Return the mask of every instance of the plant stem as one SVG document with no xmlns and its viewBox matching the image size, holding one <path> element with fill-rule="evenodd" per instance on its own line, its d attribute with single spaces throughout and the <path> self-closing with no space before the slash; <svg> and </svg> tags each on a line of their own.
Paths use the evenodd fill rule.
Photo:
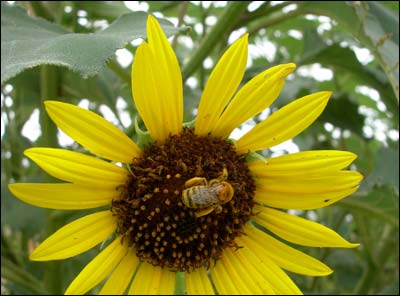
<svg viewBox="0 0 400 296">
<path fill-rule="evenodd" d="M 12 111 L 5 103 L 2 107 L 2 117 L 9 123 L 6 127 L 7 131 L 9 135 L 9 142 L 2 142 L 2 149 L 12 151 L 11 157 L 9 161 L 4 160 L 4 162 L 2 158 L 2 171 L 3 169 L 3 164 L 7 168 L 3 171 L 10 176 L 6 178 L 12 178 L 17 181 L 20 180 L 22 171 L 21 162 L 21 156 L 19 152 L 21 152 L 19 139 L 20 135 L 17 125 L 19 112 L 15 112 L 15 117 L 12 121 L 10 115 Z M 19 110 L 19 104 L 18 95 L 16 94 L 14 100 L 14 110 Z M 20 90 L 16 89 L 14 93 L 17 93 Z"/>
<path fill-rule="evenodd" d="M 244 26 L 249 23 L 256 20 L 256 19 L 263 18 L 279 10 L 282 10 L 283 8 L 292 4 L 298 4 L 299 1 L 286 1 L 281 3 L 274 6 L 272 6 L 267 2 L 265 3 L 256 10 L 252 12 L 247 13 L 240 17 L 234 27 L 235 29 Z"/>
<path fill-rule="evenodd" d="M 185 14 L 186 16 L 187 8 L 188 10 L 189 1 L 182 1 L 179 7 L 178 22 L 177 28 L 178 27 L 182 26 L 184 19 L 183 21 Z M 177 34 L 173 36 L 172 47 L 175 49 L 177 45 L 178 34 Z"/>
<path fill-rule="evenodd" d="M 357 285 L 353 293 L 355 295 L 368 295 L 378 275 L 384 267 L 386 262 L 394 252 L 392 251 L 395 247 L 397 242 L 398 232 L 396 228 L 386 223 L 381 240 L 381 244 L 378 249 L 374 256 L 375 260 L 374 261 L 370 260 L 368 266 L 364 272 L 361 279 Z M 378 262 L 379 264 L 374 263 Z"/>
<path fill-rule="evenodd" d="M 224 34 L 230 30 L 236 21 L 236 20 L 243 12 L 247 7 L 247 6 L 250 1 L 230 1 L 221 15 L 218 21 L 208 34 L 202 41 L 190 60 L 183 69 L 183 80 L 185 81 L 197 68 L 203 61 L 216 44 Z"/>
<path fill-rule="evenodd" d="M 175 295 L 184 295 L 185 293 L 185 273 L 183 272 L 177 272 L 175 275 Z"/>
<path fill-rule="evenodd" d="M 51 122 L 50 118 L 45 111 L 43 102 L 50 99 L 54 100 L 58 98 L 59 94 L 59 74 L 58 69 L 54 66 L 42 65 L 40 71 L 40 87 L 41 91 L 40 114 L 40 122 L 42 131 L 42 135 L 40 139 L 40 145 L 47 147 L 58 147 L 57 132 L 55 124 Z M 62 266 L 60 261 L 55 261 L 46 263 L 46 268 L 44 278 L 44 284 L 46 289 L 52 293 L 57 294 L 62 294 Z M 48 236 L 53 233 L 60 225 L 51 216 L 52 210 L 46 210 L 45 235 Z"/>
<path fill-rule="evenodd" d="M 363 202 L 357 200 L 351 199 L 344 199 L 335 204 L 342 208 L 348 209 L 353 211 L 357 211 L 365 213 L 375 217 L 381 219 L 381 220 L 391 224 L 394 228 L 398 229 L 399 225 L 398 220 L 390 215 L 388 215 L 382 211 L 375 207 L 373 207 Z"/>
<path fill-rule="evenodd" d="M 131 79 L 130 74 L 128 74 L 126 70 L 122 68 L 122 67 L 116 60 L 112 59 L 110 59 L 110 60 L 107 64 L 108 68 L 114 72 L 119 78 L 125 82 L 130 85 L 131 83 Z"/>
<path fill-rule="evenodd" d="M 2 279 L 5 279 L 15 284 L 21 285 L 23 287 L 38 295 L 45 295 L 49 294 L 45 289 L 39 279 L 34 276 L 19 265 L 5 257 L 1 256 L 2 268 Z"/>
<path fill-rule="evenodd" d="M 41 1 L 27 1 L 27 3 L 31 8 L 36 16 L 38 16 L 50 21 L 54 21 L 55 20 L 54 16 L 48 9 Z"/>
<path fill-rule="evenodd" d="M 43 102 L 47 100 L 56 100 L 59 96 L 60 83 L 59 81 L 60 77 L 58 67 L 47 65 L 42 65 L 40 69 L 40 85 L 41 99 L 39 103 L 40 116 L 39 120 L 41 127 L 42 134 L 38 141 L 38 146 L 51 147 L 58 147 L 57 129 L 45 111 Z M 59 261 L 55 261 L 46 263 L 46 267 L 44 275 L 44 289 L 53 294 L 62 294 L 62 290 L 63 282 L 61 274 L 62 274 L 62 263 Z M 26 3 L 35 16 L 39 16 L 51 21 L 55 21 L 55 18 L 43 3 L 39 1 L 30 1 Z M 56 229 L 60 226 L 52 217 L 52 210 L 46 210 L 45 229 L 45 235 L 48 236 L 55 232 Z M 49 177 L 44 177 L 44 180 L 53 180 Z"/>
<path fill-rule="evenodd" d="M 332 227 L 332 229 L 336 230 L 340 227 L 344 220 L 346 215 L 347 215 L 347 211 L 341 211 L 339 214 L 339 216 Z M 325 248 L 322 250 L 322 254 L 319 260 L 323 262 L 324 261 L 325 261 L 332 251 L 333 250 L 329 248 Z M 310 287 L 310 291 L 314 291 L 316 289 L 317 285 L 317 284 L 321 279 L 321 277 L 313 277 L 311 283 Z"/>
<path fill-rule="evenodd" d="M 301 10 L 297 9 L 296 10 L 288 12 L 288 13 L 280 15 L 276 17 L 272 18 L 268 18 L 258 23 L 254 27 L 250 28 L 249 29 L 249 34 L 252 35 L 256 33 L 261 29 L 270 27 L 285 21 L 293 18 L 300 15 L 305 14 L 305 12 Z"/>
<path fill-rule="evenodd" d="M 50 147 L 58 147 L 57 134 L 57 129 L 54 123 L 51 121 L 44 108 L 44 101 L 49 100 L 54 100 L 58 98 L 59 74 L 55 66 L 42 65 L 40 71 L 40 84 L 41 100 L 39 110 L 40 108 L 40 123 L 42 131 L 42 135 L 40 140 L 40 144 Z"/>
<path fill-rule="evenodd" d="M 207 28 L 206 18 L 208 14 L 208 9 L 205 8 L 202 2 L 201 1 L 200 8 L 200 22 L 201 24 L 203 29 L 201 35 L 201 40 L 203 40 L 207 34 Z M 205 71 L 203 63 L 200 63 L 198 70 L 198 76 L 200 89 L 204 89 L 205 85 Z M 209 9 L 211 7 L 210 5 Z"/>
</svg>

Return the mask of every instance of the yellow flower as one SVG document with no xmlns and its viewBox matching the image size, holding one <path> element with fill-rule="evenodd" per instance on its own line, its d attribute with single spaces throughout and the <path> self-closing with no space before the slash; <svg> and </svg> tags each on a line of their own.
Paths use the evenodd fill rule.
<svg viewBox="0 0 400 296">
<path fill-rule="evenodd" d="M 341 151 L 307 151 L 268 159 L 250 160 L 249 153 L 274 146 L 296 136 L 313 123 L 326 106 L 331 92 L 320 92 L 303 97 L 278 110 L 234 143 L 227 140 L 234 128 L 265 109 L 274 101 L 283 87 L 285 77 L 294 71 L 295 64 L 278 65 L 259 74 L 236 92 L 245 71 L 247 56 L 247 34 L 240 38 L 226 51 L 210 75 L 202 95 L 194 128 L 183 128 L 183 102 L 182 79 L 177 58 L 156 19 L 150 15 L 147 24 L 148 41 L 138 47 L 132 69 L 132 89 L 136 107 L 154 142 L 142 150 L 117 128 L 94 113 L 66 103 L 51 101 L 45 102 L 46 110 L 58 127 L 99 158 L 63 149 L 43 148 L 31 148 L 24 151 L 26 155 L 49 174 L 68 183 L 50 184 L 9 184 L 10 191 L 21 200 L 36 206 L 54 209 L 86 209 L 104 206 L 109 208 L 82 217 L 63 227 L 48 238 L 29 256 L 31 260 L 41 261 L 65 259 L 81 254 L 111 237 L 112 241 L 81 271 L 66 290 L 66 294 L 84 294 L 104 280 L 101 294 L 122 294 L 128 289 L 129 294 L 173 294 L 175 284 L 175 272 L 184 271 L 187 294 L 302 294 L 282 269 L 310 276 L 324 276 L 333 273 L 328 266 L 278 240 L 275 236 L 292 243 L 306 246 L 351 248 L 356 246 L 325 226 L 287 213 L 278 209 L 295 209 L 308 210 L 327 206 L 355 192 L 362 178 L 359 172 L 344 170 L 356 157 L 353 153 Z M 127 164 L 125 168 L 115 163 Z"/>
</svg>

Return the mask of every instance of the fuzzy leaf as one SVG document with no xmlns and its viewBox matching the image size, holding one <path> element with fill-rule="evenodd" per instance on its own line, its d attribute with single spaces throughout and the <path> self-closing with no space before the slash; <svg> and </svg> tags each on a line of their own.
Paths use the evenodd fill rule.
<svg viewBox="0 0 400 296">
<path fill-rule="evenodd" d="M 117 49 L 122 48 L 133 39 L 146 37 L 146 26 L 147 14 L 143 12 L 135 12 L 124 14 L 117 19 L 107 28 L 98 32 L 87 34 L 72 33 L 57 25 L 41 19 L 28 16 L 22 8 L 15 6 L 11 6 L 1 3 L 1 84 L 24 70 L 43 64 L 49 64 L 63 66 L 78 72 L 85 77 L 92 76 L 100 72 L 104 67 L 108 59 L 112 57 Z M 180 31 L 169 22 L 165 20 L 159 20 L 165 32 L 168 36 Z"/>
</svg>

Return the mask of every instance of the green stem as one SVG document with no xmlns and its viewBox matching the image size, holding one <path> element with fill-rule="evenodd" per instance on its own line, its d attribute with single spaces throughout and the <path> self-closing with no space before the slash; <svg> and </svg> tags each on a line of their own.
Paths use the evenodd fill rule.
<svg viewBox="0 0 400 296">
<path fill-rule="evenodd" d="M 165 5 L 159 8 L 159 11 L 162 12 L 167 11 L 172 9 L 178 5 L 179 5 L 181 1 L 165 1 L 166 3 Z"/>
<path fill-rule="evenodd" d="M 250 28 L 249 29 L 249 34 L 252 35 L 256 33 L 261 29 L 263 29 L 271 27 L 287 20 L 291 19 L 300 15 L 305 14 L 305 12 L 301 10 L 297 9 L 295 10 L 278 16 L 273 18 L 268 18 L 264 20 L 257 23 L 254 27 Z"/>
<path fill-rule="evenodd" d="M 397 229 L 387 224 L 385 226 L 381 240 L 381 243 L 375 255 L 375 261 L 370 261 L 368 266 L 365 270 L 363 274 L 361 279 L 357 285 L 353 293 L 355 295 L 369 295 L 370 291 L 373 286 L 378 274 L 380 274 L 386 262 L 390 257 L 393 253 L 393 249 L 394 249 L 397 243 L 398 232 Z M 375 264 L 374 262 L 379 262 L 379 264 Z"/>
<path fill-rule="evenodd" d="M 394 69 L 399 67 L 399 63 L 398 62 L 394 65 L 393 65 L 391 70 L 389 66 L 388 66 L 383 58 L 381 53 L 379 52 L 377 48 L 374 48 L 373 51 L 374 55 L 380 64 L 386 74 L 386 76 L 388 79 L 392 87 L 394 93 L 397 99 L 397 105 L 399 102 L 399 94 L 398 77 L 396 81 L 396 77 L 391 73 L 394 73 Z"/>
<path fill-rule="evenodd" d="M 183 272 L 178 272 L 176 273 L 175 274 L 175 295 L 184 295 L 185 293 L 185 273 Z"/>
<path fill-rule="evenodd" d="M 50 119 L 45 110 L 44 105 L 44 101 L 49 100 L 54 100 L 58 98 L 59 75 L 58 71 L 55 66 L 43 65 L 40 70 L 40 90 L 41 94 L 40 111 L 40 117 L 39 119 L 42 131 L 42 135 L 40 140 L 40 144 L 45 146 L 52 147 L 58 147 L 57 130 L 56 126 Z"/>
<path fill-rule="evenodd" d="M 340 227 L 344 220 L 346 215 L 347 215 L 347 211 L 341 211 L 338 218 L 337 219 L 332 227 L 332 229 L 336 230 Z M 322 250 L 322 254 L 319 260 L 323 262 L 324 261 L 325 261 L 332 251 L 333 250 L 329 248 L 325 248 Z M 315 291 L 316 288 L 318 283 L 320 282 L 322 278 L 320 277 L 313 277 L 311 283 L 310 287 L 310 291 Z"/>
<path fill-rule="evenodd" d="M 250 1 L 230 1 L 223 12 L 219 18 L 218 22 L 214 26 L 209 33 L 202 41 L 190 60 L 183 69 L 183 80 L 185 81 L 197 68 L 203 61 L 210 52 L 211 52 L 215 45 L 225 33 L 231 30 L 237 19 L 243 12 L 247 7 Z"/>
<path fill-rule="evenodd" d="M 188 8 L 189 2 L 190 1 L 184 1 L 180 4 L 179 8 L 178 17 L 178 23 L 177 27 L 179 27 L 183 25 L 183 21 L 184 17 L 186 14 Z M 177 34 L 173 36 L 172 47 L 175 49 L 177 45 L 178 38 L 178 34 Z"/>
<path fill-rule="evenodd" d="M 20 133 L 17 126 L 19 111 L 18 96 L 15 96 L 14 101 L 14 110 L 16 110 L 14 120 L 12 120 L 10 115 L 12 111 L 5 103 L 2 107 L 2 114 L 8 123 L 6 127 L 7 131 L 9 135 L 9 141 L 2 142 L 2 149 L 12 151 L 11 158 L 8 160 L 4 160 L 7 165 L 7 170 L 4 172 L 9 175 L 8 178 L 12 177 L 14 180 L 19 181 L 21 177 L 22 168 L 21 165 L 20 141 Z M 18 90 L 14 91 L 17 92 Z M 2 161 L 3 166 L 3 160 Z"/>
<path fill-rule="evenodd" d="M 59 69 L 54 66 L 42 65 L 40 69 L 40 89 L 41 99 L 39 103 L 40 115 L 39 121 L 41 126 L 42 135 L 38 141 L 38 146 L 53 147 L 58 147 L 57 129 L 45 111 L 44 105 L 44 101 L 49 100 L 57 100 L 60 96 L 60 76 Z M 38 294 L 44 294 L 44 291 L 48 291 L 52 294 L 62 294 L 63 290 L 62 265 L 60 261 L 46 263 L 44 275 L 44 286 L 39 285 L 37 281 L 19 273 L 14 269 L 10 276 L 14 276 L 16 281 L 19 279 L 28 282 L 30 281 L 37 284 L 32 284 L 39 290 Z M 57 2 L 53 3 L 37 1 L 27 1 L 26 4 L 33 15 L 39 16 L 50 21 L 60 21 L 61 12 L 62 6 Z M 54 219 L 52 210 L 46 210 L 45 235 L 46 237 L 52 234 L 63 224 L 62 221 Z M 45 176 L 44 180 L 49 181 L 54 179 Z M 59 17 L 55 17 L 58 11 Z M 34 287 L 29 287 L 34 291 Z"/>
<path fill-rule="evenodd" d="M 134 55 L 136 50 L 136 47 L 134 46 L 130 43 L 129 43 L 124 47 Z"/>
<path fill-rule="evenodd" d="M 36 16 L 39 16 L 50 21 L 54 21 L 55 20 L 54 16 L 42 2 L 43 1 L 28 1 L 27 3 L 30 5 Z"/>
<path fill-rule="evenodd" d="M 5 258 L 14 264 L 18 266 L 22 266 L 23 264 L 23 259 L 21 255 L 20 257 L 20 250 L 16 248 L 13 242 L 13 238 L 14 237 L 5 235 L 5 228 L 6 227 L 2 226 L 1 231 L 1 245 L 2 265 L 2 269 L 3 267 L 3 257 Z"/>
<path fill-rule="evenodd" d="M 359 201 L 351 199 L 344 199 L 335 204 L 342 208 L 348 209 L 354 211 L 358 211 L 362 213 L 369 214 L 386 222 L 391 224 L 394 228 L 398 229 L 399 227 L 398 219 L 395 218 L 390 215 L 388 215 L 384 212 L 375 207 L 370 206 L 364 202 Z"/>
<path fill-rule="evenodd" d="M 203 29 L 201 35 L 201 40 L 205 40 L 204 39 L 207 34 L 208 27 L 206 21 L 206 20 L 208 13 L 208 9 L 205 9 L 205 8 L 202 2 L 201 1 L 200 10 L 200 21 Z M 200 89 L 204 89 L 205 85 L 205 71 L 203 63 L 200 63 L 198 71 L 199 79 L 199 83 Z M 210 5 L 209 9 L 211 7 Z"/>
<path fill-rule="evenodd" d="M 2 266 L 2 279 L 5 279 L 13 283 L 21 286 L 25 288 L 38 295 L 45 295 L 49 294 L 40 281 L 40 280 L 35 277 L 19 265 L 6 258 L 2 256 L 1 258 Z"/>
<path fill-rule="evenodd" d="M 111 69 L 115 74 L 119 76 L 122 80 L 130 85 L 131 81 L 131 79 L 130 74 L 127 73 L 125 69 L 123 69 L 119 63 L 116 60 L 112 59 L 108 62 L 108 64 L 107 65 L 109 69 Z"/>
<path fill-rule="evenodd" d="M 59 78 L 59 70 L 54 66 L 42 65 L 40 71 L 40 87 L 41 91 L 40 114 L 40 122 L 42 130 L 42 135 L 40 140 L 40 144 L 46 147 L 58 147 L 57 132 L 55 124 L 54 125 L 45 111 L 43 102 L 47 100 L 54 100 L 59 98 L 59 87 L 60 83 Z M 61 276 L 62 272 L 62 266 L 60 261 L 55 261 L 46 263 L 46 268 L 44 278 L 45 289 L 55 294 L 61 294 L 63 289 L 62 285 L 63 281 Z M 55 219 L 52 219 L 52 210 L 46 210 L 46 222 L 45 233 L 46 237 L 55 232 L 60 225 Z"/>
<path fill-rule="evenodd" d="M 292 4 L 296 4 L 300 1 L 286 1 L 281 3 L 274 6 L 272 6 L 267 2 L 265 3 L 256 10 L 252 12 L 245 14 L 239 18 L 237 22 L 234 27 L 235 28 L 239 28 L 246 25 L 248 23 L 260 18 L 265 18 L 266 16 L 283 9 L 283 8 Z"/>
<path fill-rule="evenodd" d="M 259 8 L 254 11 L 245 13 L 238 18 L 233 28 L 236 29 L 246 25 L 248 23 L 260 17 L 265 17 L 271 7 L 270 1 L 265 1 Z"/>
</svg>

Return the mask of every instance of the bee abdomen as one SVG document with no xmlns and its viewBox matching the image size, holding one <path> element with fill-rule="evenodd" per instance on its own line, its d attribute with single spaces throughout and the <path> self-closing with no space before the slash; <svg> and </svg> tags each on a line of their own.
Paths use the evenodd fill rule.
<svg viewBox="0 0 400 296">
<path fill-rule="evenodd" d="M 194 186 L 184 190 L 182 193 L 182 201 L 187 207 L 195 209 L 200 209 L 208 206 L 209 205 L 207 188 L 203 186 Z"/>
<path fill-rule="evenodd" d="M 182 201 L 185 205 L 186 206 L 190 208 L 197 208 L 195 202 L 194 204 L 193 196 L 195 193 L 195 187 L 185 189 L 182 193 Z"/>
</svg>

